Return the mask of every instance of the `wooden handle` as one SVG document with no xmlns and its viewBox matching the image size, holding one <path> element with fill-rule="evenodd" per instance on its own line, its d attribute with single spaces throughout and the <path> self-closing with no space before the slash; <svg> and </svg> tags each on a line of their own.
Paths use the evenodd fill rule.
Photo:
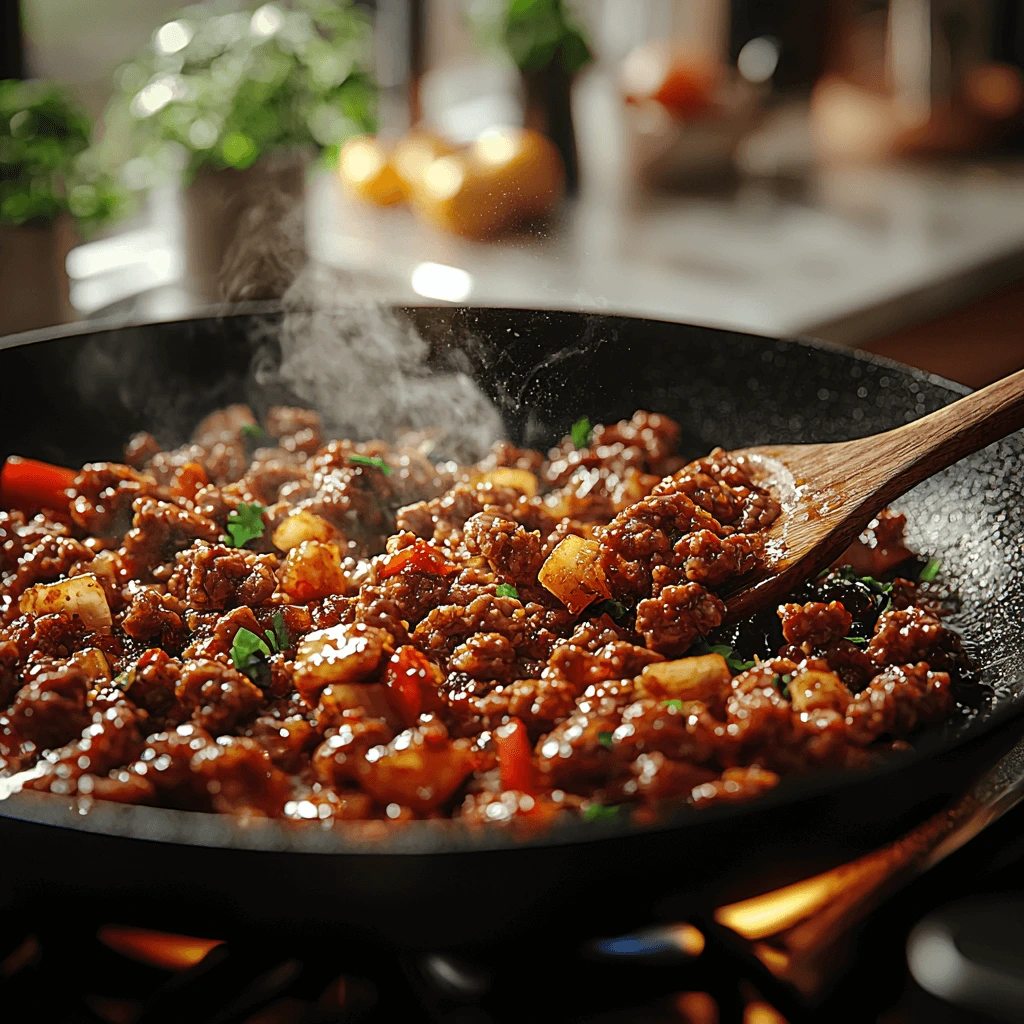
<svg viewBox="0 0 1024 1024">
<path fill-rule="evenodd" d="M 905 492 L 918 483 L 963 458 L 1024 427 L 1024 370 L 1021 370 L 922 418 L 885 434 L 853 443 L 870 453 L 877 475 L 889 479 L 876 494 L 885 502 Z"/>
</svg>

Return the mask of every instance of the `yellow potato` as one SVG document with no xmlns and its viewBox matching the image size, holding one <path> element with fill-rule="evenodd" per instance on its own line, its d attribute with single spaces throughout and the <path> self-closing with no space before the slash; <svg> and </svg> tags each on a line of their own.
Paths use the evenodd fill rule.
<svg viewBox="0 0 1024 1024">
<path fill-rule="evenodd" d="M 405 197 L 402 183 L 385 149 L 378 139 L 371 136 L 362 136 L 350 140 L 342 147 L 339 163 L 339 175 L 346 190 L 360 200 L 381 206 L 389 206 L 402 201 Z"/>
<path fill-rule="evenodd" d="M 457 148 L 438 135 L 420 130 L 414 130 L 397 142 L 391 155 L 390 162 L 398 177 L 406 197 L 410 196 L 422 180 L 424 172 L 435 159 L 452 154 Z"/>
<path fill-rule="evenodd" d="M 673 661 L 650 664 L 644 667 L 641 676 L 642 685 L 652 696 L 689 701 L 707 701 L 725 694 L 730 690 L 732 676 L 725 660 L 720 654 L 708 654 Z"/>
<path fill-rule="evenodd" d="M 561 601 L 569 611 L 576 615 L 596 599 L 610 597 L 610 592 L 604 572 L 598 561 L 599 544 L 595 541 L 571 535 L 564 538 L 551 553 L 542 566 L 538 574 L 538 582 Z"/>
<path fill-rule="evenodd" d="M 486 133 L 467 149 L 434 160 L 425 170 L 411 197 L 415 209 L 422 218 L 437 227 L 470 237 L 487 238 L 522 223 L 545 216 L 555 207 L 563 191 L 564 175 L 560 157 L 554 145 L 540 133 L 526 130 L 504 130 Z"/>
</svg>

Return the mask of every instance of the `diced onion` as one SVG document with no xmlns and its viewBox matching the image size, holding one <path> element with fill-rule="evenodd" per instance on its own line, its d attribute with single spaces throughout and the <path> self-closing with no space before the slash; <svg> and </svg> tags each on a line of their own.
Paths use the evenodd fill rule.
<svg viewBox="0 0 1024 1024">
<path fill-rule="evenodd" d="M 732 678 L 727 662 L 720 654 L 708 654 L 673 661 L 650 664 L 644 667 L 641 677 L 642 686 L 653 696 L 688 701 L 698 700 L 705 702 L 728 693 Z"/>
<path fill-rule="evenodd" d="M 542 566 L 538 575 L 538 582 L 561 601 L 570 612 L 576 615 L 595 600 L 609 598 L 611 594 L 604 572 L 598 561 L 600 551 L 598 542 L 571 535 L 564 538 L 551 553 Z"/>
<path fill-rule="evenodd" d="M 77 616 L 90 631 L 111 627 L 112 617 L 104 591 L 95 575 L 87 573 L 49 584 L 38 584 L 29 588 L 20 596 L 19 607 L 22 613 L 36 616 L 59 613 Z"/>
<path fill-rule="evenodd" d="M 326 520 L 306 510 L 300 509 L 285 519 L 273 533 L 273 543 L 278 550 L 290 551 L 305 541 L 312 540 L 323 542 L 335 540 L 338 534 L 337 530 Z"/>
<path fill-rule="evenodd" d="M 299 645 L 296 655 L 294 679 L 296 688 L 303 697 L 312 704 L 323 687 L 331 684 L 359 682 L 372 674 L 385 656 L 390 657 L 392 651 L 390 634 L 383 630 L 357 623 L 349 625 L 339 625 L 309 633 Z"/>
<path fill-rule="evenodd" d="M 528 497 L 536 496 L 538 489 L 538 482 L 536 476 L 529 470 L 511 467 L 498 467 L 473 478 L 474 483 L 489 483 L 495 486 L 509 487 L 518 491 Z"/>
<path fill-rule="evenodd" d="M 844 712 L 852 699 L 851 693 L 838 676 L 827 671 L 809 670 L 795 675 L 788 685 L 791 703 L 794 710 L 800 712 L 827 709 Z"/>
</svg>

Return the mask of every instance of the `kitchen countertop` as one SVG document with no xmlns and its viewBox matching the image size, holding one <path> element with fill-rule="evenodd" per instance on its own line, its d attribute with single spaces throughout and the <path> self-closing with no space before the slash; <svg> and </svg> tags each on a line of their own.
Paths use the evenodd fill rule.
<svg viewBox="0 0 1024 1024">
<path fill-rule="evenodd" d="M 481 304 L 602 310 L 705 323 L 776 335 L 810 334 L 853 345 L 971 300 L 1024 274 L 1024 164 L 819 170 L 801 179 L 725 183 L 714 193 L 654 197 L 642 205 L 614 190 L 593 188 L 566 206 L 547 232 L 496 243 L 471 242 L 424 227 L 404 208 L 380 210 L 357 206 L 342 197 L 330 175 L 313 179 L 307 211 L 308 238 L 314 258 L 356 274 L 361 293 L 387 301 L 448 300 Z M 130 298 L 133 314 L 162 318 L 189 312 L 198 304 L 179 283 L 182 262 L 176 239 L 177 209 L 173 193 L 155 197 L 151 226 L 84 246 L 71 255 L 72 300 L 85 315 Z"/>
</svg>

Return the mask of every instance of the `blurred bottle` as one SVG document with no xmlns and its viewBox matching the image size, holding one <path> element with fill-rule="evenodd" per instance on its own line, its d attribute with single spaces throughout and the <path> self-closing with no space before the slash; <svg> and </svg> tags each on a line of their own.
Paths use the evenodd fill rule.
<svg viewBox="0 0 1024 1024">
<path fill-rule="evenodd" d="M 874 160 L 897 156 L 951 155 L 978 152 L 1004 142 L 1019 132 L 1024 101 L 1024 14 L 1019 0 L 892 0 L 887 4 L 846 1 L 835 4 L 840 16 L 835 20 L 828 70 L 813 90 L 811 108 L 811 130 L 819 156 L 828 160 Z"/>
</svg>

